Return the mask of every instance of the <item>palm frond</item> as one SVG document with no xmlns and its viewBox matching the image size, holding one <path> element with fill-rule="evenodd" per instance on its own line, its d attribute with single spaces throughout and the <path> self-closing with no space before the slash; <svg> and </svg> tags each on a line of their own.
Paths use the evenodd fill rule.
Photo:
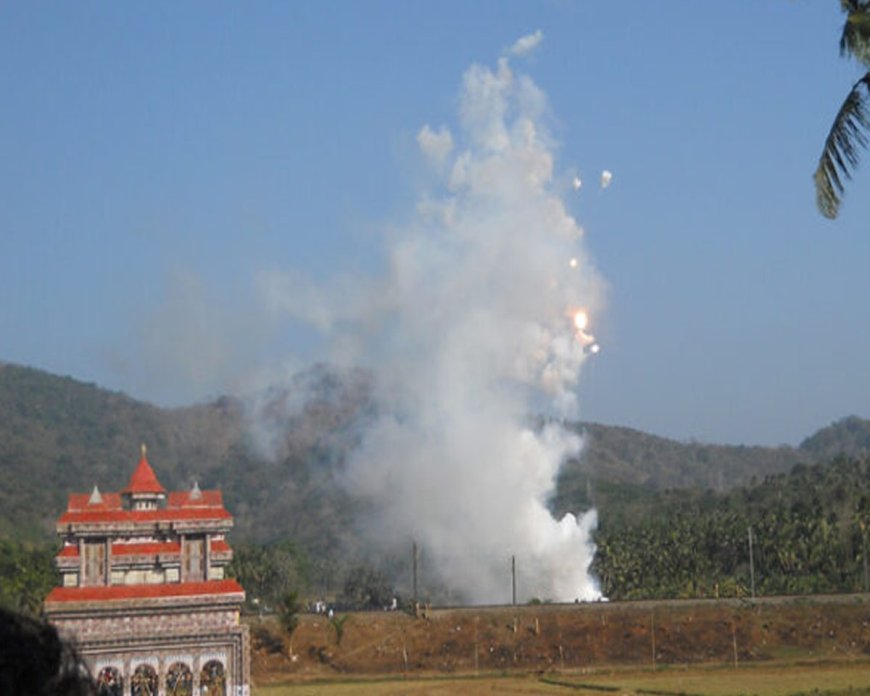
<svg viewBox="0 0 870 696">
<path fill-rule="evenodd" d="M 848 15 L 844 23 L 839 46 L 841 57 L 851 56 L 866 66 L 870 68 L 870 2 L 858 2 L 854 0 L 850 0 L 842 3 L 843 9 Z"/>
<path fill-rule="evenodd" d="M 860 10 L 869 3 L 865 0 L 841 0 L 841 9 L 844 13 L 849 14 Z"/>
<path fill-rule="evenodd" d="M 867 72 L 851 89 L 835 118 L 827 138 L 814 176 L 815 182 L 817 206 L 823 215 L 832 219 L 837 216 L 844 189 L 844 180 L 851 179 L 852 173 L 859 163 L 859 149 L 868 145 L 868 134 L 870 134 L 870 110 L 868 110 L 868 97 L 870 97 L 870 72 Z"/>
</svg>

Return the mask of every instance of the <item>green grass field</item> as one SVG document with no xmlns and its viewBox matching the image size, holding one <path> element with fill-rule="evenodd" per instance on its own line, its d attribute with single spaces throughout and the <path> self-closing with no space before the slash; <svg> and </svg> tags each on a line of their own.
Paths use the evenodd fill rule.
<svg viewBox="0 0 870 696">
<path fill-rule="evenodd" d="M 521 675 L 447 678 L 336 681 L 274 685 L 254 688 L 253 696 L 445 696 L 455 694 L 478 696 L 485 694 L 584 694 L 601 696 L 607 693 L 626 695 L 633 694 L 715 696 L 747 695 L 758 696 L 827 695 L 870 696 L 870 661 L 813 665 L 801 664 L 731 668 L 695 668 L 687 669 L 672 667 L 655 671 L 627 670 L 581 675 L 576 674 L 550 675 L 543 677 Z"/>
<path fill-rule="evenodd" d="M 580 679 L 576 678 L 560 679 L 561 683 L 583 684 L 595 687 L 616 687 L 620 693 L 639 693 L 694 694 L 701 696 L 728 696 L 740 694 L 763 696 L 785 696 L 814 693 L 837 693 L 870 694 L 870 662 L 848 664 L 752 666 L 733 668 L 684 669 L 673 667 L 653 672 L 631 672 Z"/>
</svg>

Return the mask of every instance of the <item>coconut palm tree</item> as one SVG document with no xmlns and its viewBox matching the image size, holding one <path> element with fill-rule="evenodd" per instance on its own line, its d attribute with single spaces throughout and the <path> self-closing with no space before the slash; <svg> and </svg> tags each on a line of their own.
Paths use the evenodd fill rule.
<svg viewBox="0 0 870 696">
<path fill-rule="evenodd" d="M 870 131 L 870 0 L 841 0 L 841 7 L 846 16 L 840 43 L 840 55 L 855 58 L 869 70 L 853 86 L 837 113 L 827 138 L 814 176 L 818 209 L 829 219 L 837 216 L 842 195 L 844 191 L 844 179 L 850 178 L 859 161 L 859 148 L 868 146 Z"/>
</svg>

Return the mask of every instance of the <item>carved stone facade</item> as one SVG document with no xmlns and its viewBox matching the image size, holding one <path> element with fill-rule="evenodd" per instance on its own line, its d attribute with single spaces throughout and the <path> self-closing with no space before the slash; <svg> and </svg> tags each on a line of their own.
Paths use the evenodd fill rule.
<svg viewBox="0 0 870 696">
<path fill-rule="evenodd" d="M 64 544 L 56 559 L 63 583 L 51 592 L 45 602 L 45 615 L 64 634 L 73 638 L 100 685 L 100 693 L 115 696 L 248 696 L 250 679 L 248 628 L 239 622 L 245 592 L 235 580 L 225 578 L 225 568 L 233 556 L 225 537 L 233 523 L 218 490 L 201 491 L 195 483 L 191 491 L 166 493 L 148 463 L 143 446 L 142 457 L 127 487 L 119 493 L 101 493 L 96 486 L 91 494 L 72 494 L 56 528 Z"/>
</svg>

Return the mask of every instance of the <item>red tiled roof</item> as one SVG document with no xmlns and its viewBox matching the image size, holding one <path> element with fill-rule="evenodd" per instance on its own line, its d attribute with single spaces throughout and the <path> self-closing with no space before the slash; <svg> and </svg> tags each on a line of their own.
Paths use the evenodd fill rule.
<svg viewBox="0 0 870 696">
<path fill-rule="evenodd" d="M 137 467 L 133 473 L 127 486 L 121 493 L 166 493 L 165 489 L 159 482 L 145 455 L 144 446 L 141 458 Z"/>
<path fill-rule="evenodd" d="M 57 524 L 113 522 L 148 522 L 192 520 L 228 520 L 233 518 L 224 508 L 207 508 L 173 509 L 166 508 L 153 510 L 101 510 L 87 511 L 69 510 L 61 515 Z"/>
<path fill-rule="evenodd" d="M 146 555 L 169 554 L 176 554 L 181 552 L 181 546 L 179 542 L 154 542 L 132 543 L 114 542 L 111 549 L 112 556 Z M 79 549 L 77 545 L 65 545 L 57 555 L 58 558 L 74 558 L 79 556 Z M 225 553 L 232 550 L 225 540 L 213 540 L 211 544 L 211 551 L 215 553 Z"/>
<path fill-rule="evenodd" d="M 190 498 L 190 491 L 175 491 L 168 494 L 166 507 L 160 509 L 203 508 L 223 508 L 222 492 L 218 490 L 206 490 L 201 492 L 200 498 Z M 68 495 L 68 512 L 77 511 L 123 510 L 121 495 L 117 493 L 101 493 L 102 503 L 90 503 L 90 494 L 78 493 Z"/>
<path fill-rule="evenodd" d="M 122 585 L 82 587 L 55 587 L 45 600 L 46 604 L 64 602 L 108 601 L 170 597 L 189 597 L 201 595 L 210 596 L 227 594 L 244 593 L 243 589 L 236 580 L 228 579 L 203 582 L 136 585 Z"/>
<path fill-rule="evenodd" d="M 211 551 L 214 553 L 222 553 L 229 552 L 231 549 L 227 542 L 223 540 L 213 540 L 211 543 Z"/>
<path fill-rule="evenodd" d="M 64 546 L 58 554 L 57 557 L 61 558 L 72 557 L 79 557 L 79 550 L 78 546 L 73 544 Z"/>
<path fill-rule="evenodd" d="M 113 522 L 146 522 L 184 520 L 220 520 L 232 518 L 223 506 L 222 495 L 219 490 L 201 491 L 200 497 L 191 499 L 188 491 L 169 493 L 166 506 L 152 510 L 129 510 L 123 508 L 121 494 L 115 493 L 102 494 L 103 503 L 89 503 L 90 494 L 69 494 L 67 510 L 58 518 L 58 524 Z"/>
<path fill-rule="evenodd" d="M 112 556 L 148 556 L 160 553 L 181 553 L 181 544 L 176 541 L 155 541 L 135 544 L 128 544 L 117 542 L 112 544 Z M 61 549 L 57 554 L 57 558 L 79 558 L 79 547 L 74 544 L 70 544 Z M 213 553 L 226 553 L 231 550 L 229 544 L 222 539 L 217 539 L 211 543 L 211 549 Z"/>
<path fill-rule="evenodd" d="M 121 497 L 119 493 L 101 493 L 102 503 L 90 503 L 90 494 L 70 494 L 68 498 L 68 510 L 85 510 L 94 511 L 98 510 L 121 509 Z"/>
<path fill-rule="evenodd" d="M 176 542 L 147 542 L 143 543 L 113 543 L 111 547 L 111 552 L 113 556 L 170 554 L 180 553 L 181 549 L 180 543 Z"/>
<path fill-rule="evenodd" d="M 143 523 L 185 521 L 214 521 L 231 520 L 232 516 L 224 509 L 221 491 L 217 490 L 199 490 L 198 486 L 189 491 L 173 491 L 166 496 L 165 505 L 149 510 L 132 510 L 125 507 L 123 499 L 124 494 L 140 494 L 144 493 L 165 494 L 165 490 L 158 480 L 147 460 L 143 445 L 143 453 L 136 469 L 133 473 L 127 486 L 121 493 L 100 493 L 101 502 L 91 502 L 92 494 L 69 494 L 67 510 L 58 519 L 57 525 L 83 523 Z"/>
<path fill-rule="evenodd" d="M 176 491 L 170 492 L 168 496 L 167 507 L 222 507 L 223 505 L 221 490 L 205 490 L 200 492 L 200 498 L 191 498 L 192 491 Z"/>
</svg>

